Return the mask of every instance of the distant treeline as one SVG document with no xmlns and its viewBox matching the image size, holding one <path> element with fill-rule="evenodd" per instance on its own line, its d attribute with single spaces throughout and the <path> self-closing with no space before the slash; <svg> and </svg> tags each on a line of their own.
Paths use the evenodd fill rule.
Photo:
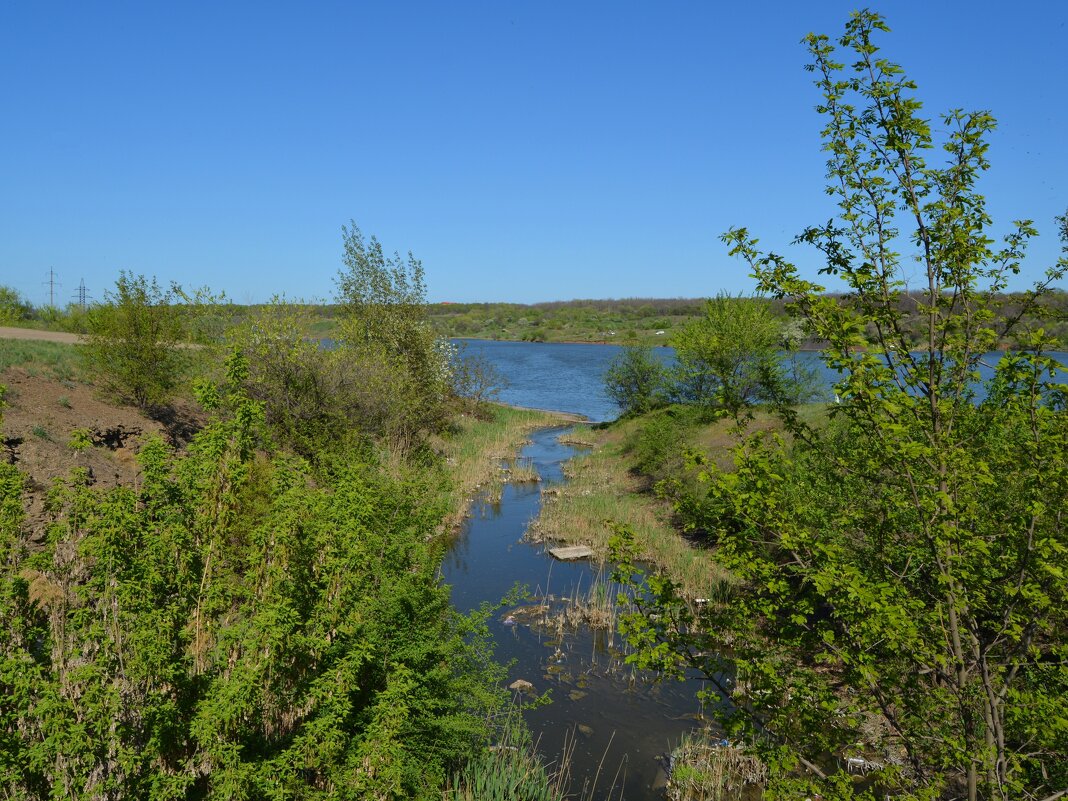
<svg viewBox="0 0 1068 801">
<path fill-rule="evenodd" d="M 445 303 L 431 306 L 429 318 L 441 334 L 453 337 L 532 341 L 568 341 L 622 343 L 634 341 L 650 344 L 667 344 L 676 329 L 705 312 L 705 299 L 672 298 L 668 299 L 629 298 L 619 299 L 557 301 L 525 305 L 506 303 Z M 1068 333 L 1068 293 L 1059 290 L 1044 300 L 1039 314 L 1030 313 L 1023 319 L 1024 329 L 1042 327 L 1062 337 Z M 900 302 L 902 310 L 909 313 L 908 325 L 918 338 L 921 331 L 920 300 L 905 296 Z M 1008 319 L 1018 315 L 1024 307 L 1027 295 L 1023 292 L 1004 295 L 1003 315 Z M 808 338 L 798 326 L 795 334 L 804 348 L 819 348 L 821 342 Z M 786 316 L 784 301 L 767 299 L 776 314 Z M 843 303 L 852 303 L 850 296 L 836 293 L 829 293 Z"/>
<path fill-rule="evenodd" d="M 426 318 L 439 335 L 449 337 L 525 341 L 668 344 L 673 332 L 705 311 L 705 298 L 625 298 L 621 299 L 581 299 L 524 304 L 514 303 L 429 303 Z M 36 308 L 16 298 L 19 303 L 0 315 L 6 325 L 22 325 L 84 333 L 84 310 L 74 304 L 64 311 L 49 307 Z M 1055 291 L 1042 301 L 1039 314 L 1029 313 L 1022 320 L 1024 330 L 1042 327 L 1062 338 L 1068 336 L 1068 291 Z M 334 337 L 341 307 L 331 303 L 297 303 L 311 337 Z M 225 302 L 214 303 L 205 321 L 207 329 L 224 330 L 262 312 L 269 304 L 240 304 Z M 909 313 L 909 329 L 919 336 L 921 323 L 919 312 L 922 297 L 904 295 L 898 304 Z M 1027 293 L 1007 293 L 1001 314 L 1008 320 L 1019 314 L 1025 305 Z M 807 337 L 799 327 L 794 331 L 803 349 L 818 349 L 822 343 Z M 767 299 L 776 314 L 786 316 L 783 300 Z M 853 302 L 847 294 L 828 293 L 845 304 Z"/>
</svg>

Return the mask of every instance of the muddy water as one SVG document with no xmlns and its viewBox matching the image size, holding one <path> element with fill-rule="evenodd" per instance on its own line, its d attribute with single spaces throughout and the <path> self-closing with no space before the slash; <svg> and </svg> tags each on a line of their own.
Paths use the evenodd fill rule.
<svg viewBox="0 0 1068 801">
<path fill-rule="evenodd" d="M 566 597 L 586 591 L 599 576 L 598 567 L 587 562 L 557 562 L 545 552 L 545 546 L 522 541 L 527 527 L 540 511 L 541 491 L 563 480 L 562 465 L 575 451 L 557 441 L 560 429 L 537 432 L 523 452 L 543 478 L 540 484 L 507 485 L 499 504 L 476 504 L 472 516 L 445 558 L 442 568 L 445 581 L 453 587 L 453 604 L 462 612 L 502 598 L 519 582 L 537 598 L 521 602 L 525 608 L 542 602 L 549 606 L 548 624 L 506 608 L 491 623 L 500 662 L 514 661 L 508 680 L 529 680 L 538 695 L 548 694 L 553 702 L 524 713 L 545 758 L 558 761 L 566 748 L 571 751 L 572 788 L 577 795 L 585 785 L 589 798 L 624 798 L 630 801 L 660 798 L 664 779 L 663 758 L 696 723 L 700 710 L 694 696 L 701 685 L 697 680 L 655 684 L 623 664 L 621 637 L 606 630 L 572 629 L 563 632 L 551 621 Z"/>
</svg>

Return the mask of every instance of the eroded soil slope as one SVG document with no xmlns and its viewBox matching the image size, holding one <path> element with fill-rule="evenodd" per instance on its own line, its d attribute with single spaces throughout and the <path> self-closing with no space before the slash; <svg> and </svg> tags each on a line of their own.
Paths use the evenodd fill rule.
<svg viewBox="0 0 1068 801">
<path fill-rule="evenodd" d="M 22 368 L 12 368 L 0 375 L 0 385 L 6 385 L 7 393 L 0 439 L 0 459 L 17 465 L 28 477 L 25 493 L 28 531 L 31 541 L 41 541 L 47 521 L 45 506 L 46 494 L 57 478 L 67 477 L 74 467 L 86 468 L 97 486 L 135 485 L 138 477 L 137 451 L 146 437 L 155 433 L 175 445 L 183 445 L 202 422 L 196 411 L 184 407 L 163 410 L 153 419 L 134 408 L 115 404 L 101 398 L 92 387 L 30 374 Z M 87 431 L 93 445 L 80 450 L 70 447 L 75 430 Z"/>
</svg>

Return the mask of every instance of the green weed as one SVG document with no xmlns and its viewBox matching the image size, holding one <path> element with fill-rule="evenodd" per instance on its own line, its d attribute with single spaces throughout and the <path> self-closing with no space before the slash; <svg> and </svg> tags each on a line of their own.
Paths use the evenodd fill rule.
<svg viewBox="0 0 1068 801">
<path fill-rule="evenodd" d="M 72 383 L 76 381 L 88 383 L 81 358 L 80 346 L 61 343 L 27 340 L 4 340 L 0 352 L 0 373 L 14 367 L 22 367 L 32 374 Z"/>
</svg>

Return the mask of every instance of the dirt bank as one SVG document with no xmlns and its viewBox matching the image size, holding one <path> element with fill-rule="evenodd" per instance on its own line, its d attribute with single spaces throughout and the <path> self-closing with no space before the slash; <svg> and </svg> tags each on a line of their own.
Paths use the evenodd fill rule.
<svg viewBox="0 0 1068 801">
<path fill-rule="evenodd" d="M 134 408 L 115 404 L 99 397 L 93 387 L 71 381 L 60 381 L 40 375 L 32 375 L 23 368 L 12 368 L 0 374 L 0 384 L 7 388 L 0 439 L 0 459 L 16 465 L 27 477 L 25 488 L 27 527 L 31 541 L 42 541 L 49 518 L 45 509 L 46 494 L 57 478 L 67 478 L 74 467 L 86 468 L 91 482 L 102 487 L 135 484 L 139 471 L 136 454 L 146 437 L 157 434 L 172 444 L 184 445 L 193 432 L 203 425 L 203 413 L 185 406 L 158 410 L 153 418 Z M 92 445 L 79 450 L 70 446 L 75 430 L 87 433 Z"/>
</svg>

